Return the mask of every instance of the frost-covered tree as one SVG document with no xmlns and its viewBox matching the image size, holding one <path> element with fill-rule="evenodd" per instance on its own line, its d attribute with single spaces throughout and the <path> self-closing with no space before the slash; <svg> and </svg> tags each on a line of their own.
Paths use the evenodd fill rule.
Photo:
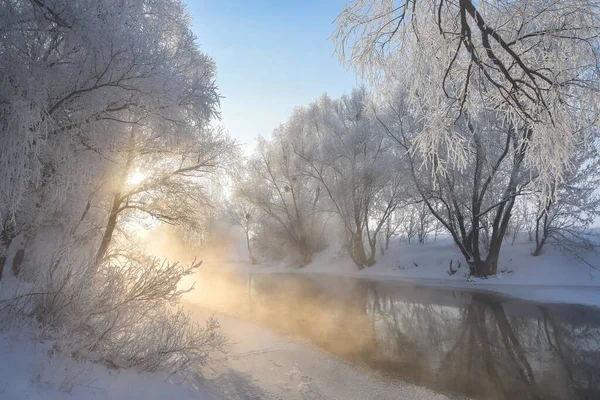
<svg viewBox="0 0 600 400">
<path fill-rule="evenodd" d="M 400 202 L 402 191 L 401 184 L 405 176 L 400 173 L 398 155 L 395 147 L 378 123 L 370 117 L 368 106 L 368 93 L 362 87 L 335 101 L 325 95 L 303 112 L 299 112 L 295 119 L 302 121 L 302 136 L 297 136 L 295 148 L 295 152 L 303 161 L 303 167 L 306 174 L 314 179 L 324 188 L 332 209 L 344 227 L 348 252 L 359 269 L 373 265 L 376 261 L 377 247 L 377 239 L 387 220 Z"/>
<path fill-rule="evenodd" d="M 189 121 L 204 124 L 215 114 L 219 99 L 213 84 L 215 64 L 196 47 L 193 36 L 187 26 L 187 17 L 179 2 L 143 0 L 125 2 L 108 0 L 71 2 L 64 0 L 47 1 L 11 1 L 0 4 L 2 38 L 0 42 L 0 86 L 0 130 L 2 170 L 0 212 L 14 214 L 29 184 L 41 184 L 45 174 L 52 173 L 52 167 L 44 162 L 44 152 L 51 151 L 62 162 L 68 162 L 77 150 L 101 151 L 125 131 L 119 126 L 143 118 L 152 118 L 156 121 L 181 121 L 183 116 Z M 167 123 L 160 128 L 173 130 L 176 125 Z M 61 184 L 63 192 L 70 186 Z"/>
<path fill-rule="evenodd" d="M 428 209 L 426 203 L 421 203 L 416 208 L 416 212 L 418 223 L 417 236 L 420 244 L 424 244 L 427 238 L 431 232 L 433 232 L 435 224 L 435 219 Z"/>
<path fill-rule="evenodd" d="M 513 214 L 509 228 L 510 232 L 512 235 L 512 245 L 516 242 L 523 233 L 527 233 L 527 238 L 531 243 L 534 239 L 535 223 L 535 219 L 537 208 L 537 202 L 531 200 L 531 196 L 521 196 L 516 201 L 513 210 Z"/>
<path fill-rule="evenodd" d="M 401 223 L 399 231 L 401 235 L 402 240 L 406 240 L 406 242 L 410 244 L 413 238 L 417 235 L 418 229 L 418 219 L 415 211 L 415 207 L 410 207 L 402 208 L 399 212 L 400 219 Z"/>
<path fill-rule="evenodd" d="M 404 216 L 402 212 L 403 209 L 398 209 L 398 208 L 392 212 L 386 221 L 380 233 L 379 243 L 380 247 L 380 251 L 382 255 L 389 250 L 389 247 L 392 237 L 401 233 L 403 228 L 404 220 Z"/>
<path fill-rule="evenodd" d="M 239 184 L 236 192 L 240 198 L 257 208 L 262 214 L 258 220 L 258 230 L 262 248 L 272 248 L 269 243 L 276 243 L 277 257 L 290 257 L 289 251 L 297 255 L 296 260 L 298 265 L 303 266 L 311 262 L 314 253 L 323 248 L 322 231 L 322 223 L 319 219 L 319 201 L 322 196 L 321 186 L 317 185 L 301 171 L 298 160 L 288 139 L 293 136 L 296 128 L 293 124 L 288 123 L 283 125 L 275 131 L 270 142 L 263 138 L 258 138 L 257 147 L 254 154 L 248 162 L 247 179 Z"/>
<path fill-rule="evenodd" d="M 0 261 L 4 264 L 6 252 L 19 234 L 26 261 L 23 276 L 36 288 L 28 308 L 40 322 L 65 333 L 65 350 L 118 367 L 135 366 L 152 371 L 162 367 L 173 372 L 190 367 L 193 361 L 204 362 L 210 349 L 221 347 L 223 340 L 214 321 L 203 328 L 191 322 L 184 313 L 173 313 L 169 305 L 185 292 L 177 284 L 200 263 L 183 266 L 149 257 L 132 242 L 119 242 L 119 255 L 112 253 L 116 231 L 127 232 L 129 220 L 149 219 L 186 226 L 189 233 L 202 221 L 202 209 L 209 199 L 202 187 L 235 151 L 232 140 L 208 127 L 218 114 L 219 96 L 215 84 L 215 63 L 197 47 L 183 3 L 177 0 L 34 0 L 0 1 L 0 204 Z"/>
<path fill-rule="evenodd" d="M 589 228 L 600 215 L 600 198 L 598 191 L 600 184 L 600 153 L 593 142 L 587 146 L 581 145 L 570 163 L 570 168 L 565 173 L 565 181 L 558 186 L 556 199 L 546 199 L 538 197 L 533 200 L 537 206 L 537 211 L 535 215 L 535 248 L 533 252 L 534 257 L 541 254 L 546 243 L 550 242 L 583 260 L 581 252 L 598 246 L 597 239 L 589 232 Z"/>
<path fill-rule="evenodd" d="M 500 248 L 508 229 L 513 207 L 517 197 L 523 195 L 536 173 L 525 166 L 525 146 L 520 138 L 528 133 L 519 130 L 508 123 L 496 112 L 481 111 L 477 114 L 465 113 L 449 127 L 457 140 L 440 145 L 440 150 L 434 160 L 437 166 L 429 170 L 422 167 L 428 165 L 428 159 L 420 152 L 414 150 L 414 141 L 418 141 L 421 124 L 425 123 L 419 116 L 410 113 L 401 91 L 384 111 L 376 111 L 377 119 L 405 152 L 414 186 L 429 210 L 444 226 L 467 261 L 473 276 L 488 276 L 496 273 Z M 457 162 L 454 154 L 462 154 L 464 158 Z M 459 150 L 450 146 L 460 146 Z"/>
<path fill-rule="evenodd" d="M 114 233 L 119 224 L 130 222 L 141 223 L 148 219 L 152 222 L 160 222 L 181 227 L 190 234 L 203 234 L 204 224 L 212 206 L 206 183 L 208 179 L 219 171 L 223 171 L 236 157 L 236 144 L 220 130 L 205 129 L 188 137 L 181 137 L 165 140 L 161 132 L 146 131 L 145 127 L 136 125 L 131 130 L 126 144 L 118 149 L 122 159 L 118 171 L 113 172 L 113 182 L 110 186 L 111 197 L 109 202 L 107 218 L 98 250 L 95 256 L 95 263 L 101 263 L 106 255 Z"/>
<path fill-rule="evenodd" d="M 32 221 L 31 231 L 35 231 L 41 216 L 51 217 L 67 206 L 65 201 L 80 197 L 76 193 L 80 190 L 97 191 L 108 170 L 115 171 L 114 148 L 125 145 L 132 125 L 141 124 L 167 141 L 201 131 L 217 113 L 218 97 L 214 83 L 215 66 L 211 59 L 198 50 L 188 24 L 188 18 L 180 2 L 143 0 L 125 2 L 108 0 L 71 2 L 63 0 L 45 2 L 29 1 L 13 1 L 0 3 L 0 55 L 0 161 L 3 173 L 0 179 L 0 219 L 3 223 L 2 247 L 7 248 L 15 234 L 24 230 L 24 220 Z"/>
<path fill-rule="evenodd" d="M 500 119 L 520 134 L 516 143 L 522 150 L 523 165 L 537 171 L 538 183 L 545 197 L 552 197 L 558 184 L 564 180 L 564 171 L 583 136 L 595 134 L 591 127 L 597 124 L 599 113 L 599 49 L 600 5 L 594 0 L 525 0 L 521 1 L 503 0 L 352 0 L 336 19 L 337 29 L 332 36 L 341 62 L 352 66 L 382 94 L 392 93 L 398 84 L 406 88 L 411 109 L 422 114 L 423 123 L 412 145 L 434 171 L 444 169 L 445 164 L 437 162 L 438 158 L 448 156 L 461 167 L 466 167 L 467 156 L 461 142 L 463 138 L 453 130 L 453 123 L 465 115 L 475 115 L 481 107 L 495 111 Z"/>
</svg>

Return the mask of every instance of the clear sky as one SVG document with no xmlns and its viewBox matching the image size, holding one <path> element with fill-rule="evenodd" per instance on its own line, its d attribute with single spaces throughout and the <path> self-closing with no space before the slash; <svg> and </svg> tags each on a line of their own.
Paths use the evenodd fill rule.
<svg viewBox="0 0 600 400">
<path fill-rule="evenodd" d="M 344 7 L 345 0 L 186 0 L 188 11 L 193 19 L 193 29 L 201 49 L 216 61 L 218 73 L 217 80 L 219 91 L 224 97 L 221 102 L 222 123 L 231 135 L 243 143 L 246 153 L 252 149 L 257 135 L 269 136 L 278 125 L 284 122 L 294 107 L 308 104 L 325 92 L 335 97 L 351 90 L 358 83 L 353 72 L 340 65 L 335 55 L 332 41 L 328 38 L 334 28 L 332 22 Z"/>
</svg>

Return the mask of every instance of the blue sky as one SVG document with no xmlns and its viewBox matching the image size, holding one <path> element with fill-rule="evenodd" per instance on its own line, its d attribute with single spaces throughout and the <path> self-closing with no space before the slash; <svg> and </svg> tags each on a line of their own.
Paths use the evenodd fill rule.
<svg viewBox="0 0 600 400">
<path fill-rule="evenodd" d="M 218 70 L 217 83 L 220 92 L 224 97 L 221 103 L 222 123 L 232 136 L 244 144 L 244 148 L 248 153 L 254 146 L 254 138 L 258 135 L 269 136 L 278 125 L 284 122 L 294 107 L 306 105 L 325 92 L 335 97 L 351 90 L 357 83 L 354 72 L 348 71 L 338 63 L 337 56 L 333 55 L 333 44 L 328 38 L 334 28 L 332 22 L 343 8 L 346 0 L 270 0 L 186 0 L 188 10 L 193 20 L 193 29 L 201 49 L 216 61 Z"/>
</svg>

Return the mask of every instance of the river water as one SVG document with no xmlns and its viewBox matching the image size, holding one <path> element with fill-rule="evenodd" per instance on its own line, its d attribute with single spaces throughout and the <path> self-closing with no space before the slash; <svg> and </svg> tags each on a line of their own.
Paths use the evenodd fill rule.
<svg viewBox="0 0 600 400">
<path fill-rule="evenodd" d="M 489 293 L 418 286 L 397 281 L 382 281 L 323 275 L 205 272 L 200 275 L 195 301 L 211 309 L 253 321 L 272 330 L 307 340 L 321 348 L 362 368 L 366 367 L 386 374 L 395 379 L 405 380 L 445 393 L 484 399 L 600 399 L 600 309 L 578 305 L 544 304 L 514 299 Z"/>
</svg>

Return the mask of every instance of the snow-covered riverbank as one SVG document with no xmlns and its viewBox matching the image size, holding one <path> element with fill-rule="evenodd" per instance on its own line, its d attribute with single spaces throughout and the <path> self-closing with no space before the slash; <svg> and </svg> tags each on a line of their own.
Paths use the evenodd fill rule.
<svg viewBox="0 0 600 400">
<path fill-rule="evenodd" d="M 373 266 L 359 271 L 348 255 L 342 252 L 339 247 L 331 247 L 316 255 L 310 264 L 301 269 L 289 268 L 285 263 L 252 265 L 243 262 L 209 263 L 206 268 L 248 271 L 259 273 L 303 273 L 341 275 L 380 280 L 400 280 L 420 285 L 435 286 L 491 291 L 529 300 L 552 303 L 567 303 L 600 306 L 600 272 L 579 259 L 567 255 L 555 248 L 547 247 L 542 255 L 535 257 L 531 256 L 532 244 L 527 241 L 521 241 L 514 244 L 506 243 L 501 252 L 497 275 L 486 279 L 474 279 L 468 277 L 468 269 L 463 257 L 449 238 L 443 237 L 434 242 L 405 244 L 393 243 L 384 255 L 378 255 L 377 263 Z M 600 265 L 600 254 L 582 254 L 591 265 Z M 451 274 L 450 261 L 455 272 Z"/>
<path fill-rule="evenodd" d="M 253 323 L 226 314 L 217 314 L 220 323 L 229 340 L 228 353 L 215 360 L 205 372 L 207 377 L 178 382 L 179 378 L 159 373 L 140 373 L 134 370 L 114 371 L 100 365 L 76 360 L 66 355 L 53 352 L 54 340 L 39 340 L 39 332 L 31 328 L 14 328 L 0 332 L 0 398 L 8 400 L 66 400 L 71 399 L 92 400 L 151 400 L 155 399 L 200 400 L 225 399 L 229 400 L 260 399 L 320 400 L 325 399 L 397 399 L 400 394 L 403 399 L 448 399 L 448 397 L 409 383 L 387 378 L 381 374 L 351 365 L 305 342 L 272 332 Z M 188 303 L 188 308 L 200 322 L 208 318 L 214 312 Z"/>
<path fill-rule="evenodd" d="M 76 360 L 65 354 L 56 353 L 52 351 L 55 342 L 51 340 L 40 340 L 36 329 L 15 328 L 0 332 L 0 399 L 7 400 L 67 400 L 71 399 L 84 400 L 160 400 L 165 399 L 190 400 L 209 400 L 217 399 L 206 390 L 177 382 L 177 377 L 171 377 L 162 373 L 143 373 L 133 370 L 112 371 L 101 365 Z"/>
</svg>

